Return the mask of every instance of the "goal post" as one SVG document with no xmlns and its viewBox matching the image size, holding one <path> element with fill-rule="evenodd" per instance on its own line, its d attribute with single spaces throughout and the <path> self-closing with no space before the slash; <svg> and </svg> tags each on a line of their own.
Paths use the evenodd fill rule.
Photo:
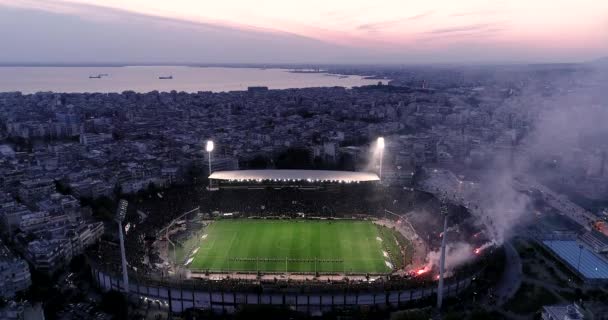
<svg viewBox="0 0 608 320">
<path fill-rule="evenodd" d="M 289 274 L 292 273 L 315 273 L 319 272 L 328 273 L 342 273 L 346 274 L 348 265 L 343 259 L 335 258 L 290 258 L 289 256 L 277 257 L 264 257 L 257 256 L 253 257 L 227 257 L 223 259 L 223 263 L 221 268 L 221 272 L 258 272 L 281 273 Z"/>
</svg>

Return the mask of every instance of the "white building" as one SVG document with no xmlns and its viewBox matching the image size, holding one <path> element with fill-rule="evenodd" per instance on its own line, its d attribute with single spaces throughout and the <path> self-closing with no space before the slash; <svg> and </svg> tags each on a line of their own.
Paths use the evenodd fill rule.
<svg viewBox="0 0 608 320">
<path fill-rule="evenodd" d="M 543 307 L 541 316 L 543 320 L 584 320 L 585 318 L 582 310 L 576 303 L 569 305 L 561 305 L 545 306 Z"/>
<path fill-rule="evenodd" d="M 24 255 L 27 260 L 33 265 L 36 270 L 50 274 L 51 274 L 65 266 L 71 260 L 72 256 L 71 245 L 66 245 L 65 240 L 35 240 L 26 244 Z"/>
<path fill-rule="evenodd" d="M 11 235 L 17 230 L 22 220 L 23 216 L 31 214 L 32 212 L 24 206 L 15 202 L 14 205 L 4 207 L 0 206 L 0 221 L 5 232 Z"/>
<path fill-rule="evenodd" d="M 96 179 L 87 178 L 79 181 L 70 182 L 69 185 L 72 190 L 73 194 L 77 197 L 82 197 L 97 198 L 103 196 L 110 196 L 113 191 L 113 187 L 106 182 Z"/>
<path fill-rule="evenodd" d="M 31 277 L 29 267 L 26 261 L 14 255 L 5 245 L 0 242 L 0 297 L 9 298 L 13 297 L 17 293 L 28 289 L 31 284 Z"/>
<path fill-rule="evenodd" d="M 23 304 L 15 302 L 16 301 L 10 301 L 2 308 L 0 308 L 0 319 L 11 320 L 20 320 L 25 319 L 24 311 L 24 307 Z"/>
<path fill-rule="evenodd" d="M 53 180 L 46 178 L 42 178 L 40 179 L 34 179 L 22 181 L 20 182 L 19 191 L 19 196 L 23 202 L 34 202 L 56 192 L 56 188 Z"/>
<path fill-rule="evenodd" d="M 80 135 L 80 143 L 87 146 L 94 145 L 96 145 L 112 140 L 112 135 L 110 134 L 101 134 L 85 133 Z"/>
</svg>

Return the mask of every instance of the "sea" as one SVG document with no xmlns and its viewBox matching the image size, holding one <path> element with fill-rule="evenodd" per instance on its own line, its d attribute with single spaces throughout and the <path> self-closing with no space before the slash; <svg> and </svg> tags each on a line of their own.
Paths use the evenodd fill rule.
<svg viewBox="0 0 608 320">
<path fill-rule="evenodd" d="M 133 66 L 111 67 L 77 67 L 73 66 L 45 67 L 40 66 L 22 67 L 5 66 L 0 68 L 0 92 L 8 92 L 19 91 L 23 93 L 48 92 L 46 91 L 69 93 L 98 92 L 107 93 L 131 90 L 136 92 L 165 91 L 172 90 L 190 92 L 206 91 L 219 92 L 245 90 L 251 86 L 265 86 L 271 89 L 322 87 L 338 86 L 350 88 L 356 86 L 377 84 L 380 80 L 366 79 L 362 76 L 352 75 L 347 76 L 320 72 L 300 71 L 296 72 L 287 69 L 263 68 L 203 67 L 179 66 Z"/>
</svg>

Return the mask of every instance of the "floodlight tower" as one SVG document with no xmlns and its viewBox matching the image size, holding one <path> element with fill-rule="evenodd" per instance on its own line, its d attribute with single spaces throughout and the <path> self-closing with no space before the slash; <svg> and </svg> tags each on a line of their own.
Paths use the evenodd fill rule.
<svg viewBox="0 0 608 320">
<path fill-rule="evenodd" d="M 210 175 L 211 175 L 212 168 L 211 163 L 211 154 L 214 149 L 214 142 L 210 140 L 207 140 L 206 145 L 206 151 L 208 154 L 209 176 Z M 209 190 L 211 190 L 211 181 L 209 178 Z"/>
<path fill-rule="evenodd" d="M 128 203 L 126 200 L 120 200 L 119 203 L 116 214 L 115 219 L 118 225 L 120 247 L 121 251 L 121 258 L 123 281 L 123 290 L 125 294 L 129 294 L 129 285 L 127 269 L 126 253 L 125 252 L 124 239 L 122 223 L 124 220 L 127 211 Z"/>
<path fill-rule="evenodd" d="M 380 158 L 379 173 L 379 177 L 381 181 L 382 179 L 382 174 L 383 156 L 385 146 L 385 142 L 383 137 L 379 137 L 377 140 L 377 147 L 380 153 Z"/>
<path fill-rule="evenodd" d="M 439 268 L 440 270 L 437 294 L 437 309 L 441 311 L 443 296 L 444 279 L 445 265 L 445 259 L 446 243 L 447 233 L 448 211 L 445 197 L 442 197 L 441 202 L 441 213 L 444 217 L 444 224 L 442 240 L 441 247 L 440 264 Z"/>
</svg>

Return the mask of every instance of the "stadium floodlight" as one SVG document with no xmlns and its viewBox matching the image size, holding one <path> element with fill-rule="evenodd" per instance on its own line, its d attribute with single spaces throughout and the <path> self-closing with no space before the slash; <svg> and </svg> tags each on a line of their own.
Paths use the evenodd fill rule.
<svg viewBox="0 0 608 320">
<path fill-rule="evenodd" d="M 207 140 L 206 145 L 206 151 L 208 154 L 209 176 L 210 176 L 212 172 L 211 161 L 211 154 L 214 149 L 214 142 L 210 140 Z M 209 190 L 211 190 L 211 179 L 209 179 Z"/>
<path fill-rule="evenodd" d="M 206 143 L 206 151 L 208 152 L 212 152 L 214 149 L 214 142 L 210 140 L 209 139 Z"/>
<path fill-rule="evenodd" d="M 115 217 L 115 221 L 121 223 L 123 222 L 127 211 L 128 203 L 126 200 L 120 200 L 119 203 Z"/>
<path fill-rule="evenodd" d="M 129 203 L 125 200 L 120 199 L 115 218 L 118 226 L 119 242 L 120 242 L 121 262 L 123 281 L 123 289 L 124 293 L 128 295 L 129 291 L 129 285 L 127 267 L 126 255 L 125 250 L 123 230 L 122 222 L 123 222 L 127 212 L 128 204 Z"/>
<path fill-rule="evenodd" d="M 444 224 L 442 240 L 441 245 L 440 262 L 439 269 L 440 273 L 439 274 L 437 296 L 437 309 L 441 310 L 442 306 L 444 287 L 445 260 L 446 250 L 446 243 L 448 235 L 448 226 L 447 228 L 448 220 L 448 216 L 449 212 L 447 206 L 447 201 L 443 195 L 440 199 L 441 203 L 441 213 L 444 217 Z"/>
<path fill-rule="evenodd" d="M 383 156 L 385 146 L 385 142 L 383 137 L 379 137 L 377 140 L 377 147 L 380 153 L 380 158 L 379 173 L 379 177 L 381 181 L 382 179 L 382 174 Z"/>
</svg>

